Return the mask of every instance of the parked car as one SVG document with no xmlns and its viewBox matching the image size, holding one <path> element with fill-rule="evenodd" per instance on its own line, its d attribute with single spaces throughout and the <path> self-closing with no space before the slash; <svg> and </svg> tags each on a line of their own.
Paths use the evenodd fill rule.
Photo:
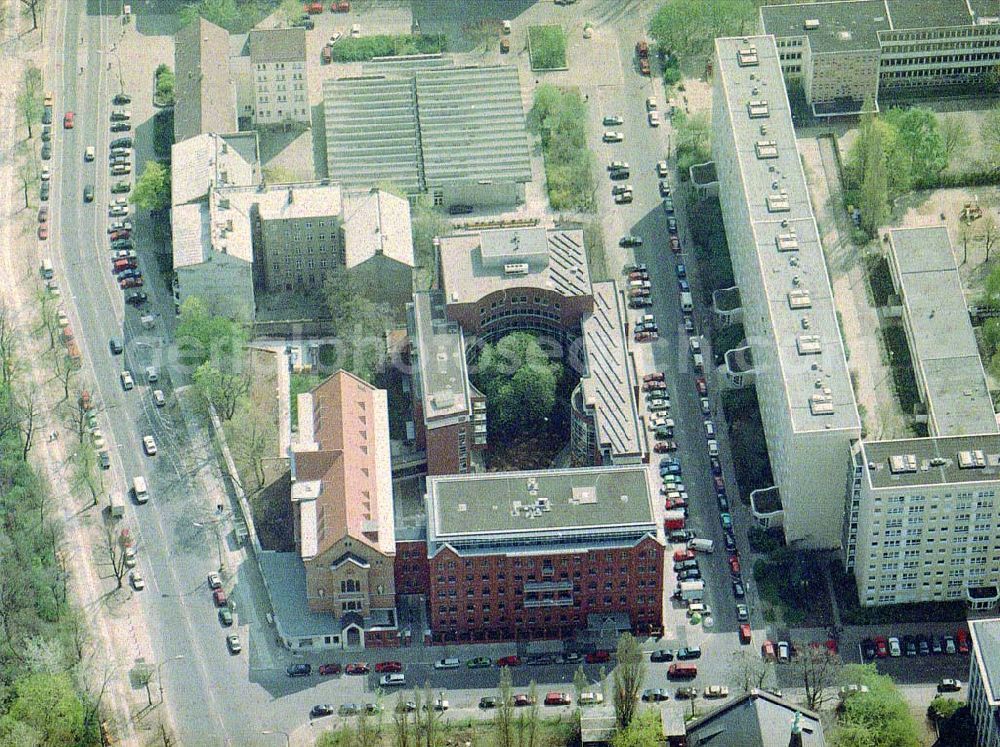
<svg viewBox="0 0 1000 747">
<path fill-rule="evenodd" d="M 345 673 L 349 675 L 367 675 L 370 670 L 368 664 L 363 662 L 356 662 L 348 664 L 345 668 Z"/>
<path fill-rule="evenodd" d="M 597 650 L 593 652 L 587 653 L 584 658 L 585 662 L 590 664 L 599 663 L 605 663 L 609 662 L 611 657 L 609 652 L 605 650 Z"/>
<path fill-rule="evenodd" d="M 398 661 L 382 661 L 384 662 L 379 662 L 374 665 L 374 671 L 377 673 L 393 673 L 402 672 L 403 668 L 403 664 Z"/>
<path fill-rule="evenodd" d="M 361 709 L 357 704 L 351 703 L 343 703 L 338 708 L 338 716 L 344 717 L 355 716 L 359 714 Z"/>
<path fill-rule="evenodd" d="M 713 685 L 712 686 L 706 687 L 704 691 L 704 697 L 707 699 L 719 699 L 728 697 L 729 693 L 728 686 Z"/>
<path fill-rule="evenodd" d="M 290 677 L 298 677 L 311 675 L 311 665 L 307 663 L 292 663 L 286 669 L 286 674 Z"/>
<path fill-rule="evenodd" d="M 550 692 L 545 695 L 544 701 L 544 705 L 549 706 L 557 706 L 570 705 L 572 701 L 568 693 L 560 692 Z"/>
<path fill-rule="evenodd" d="M 145 589 L 145 583 L 144 578 L 139 571 L 133 570 L 130 574 L 130 582 L 134 590 L 139 591 Z"/>
<path fill-rule="evenodd" d="M 647 689 L 642 692 L 641 699 L 644 702 L 661 702 L 669 700 L 669 694 L 665 689 L 659 688 L 650 688 L 652 689 Z"/>
<path fill-rule="evenodd" d="M 688 700 L 698 698 L 698 692 L 697 688 L 691 687 L 680 687 L 675 693 L 675 698 L 679 700 Z"/>
<path fill-rule="evenodd" d="M 233 623 L 233 616 L 231 611 L 227 608 L 218 609 L 218 618 L 221 625 L 225 627 L 230 627 Z"/>
<path fill-rule="evenodd" d="M 318 674 L 322 676 L 332 676 L 340 674 L 342 670 L 340 663 L 325 663 L 318 666 Z"/>
<path fill-rule="evenodd" d="M 315 719 L 330 716 L 335 712 L 332 705 L 324 704 L 319 704 L 313 706 L 309 713 L 310 719 Z"/>
<path fill-rule="evenodd" d="M 959 680 L 951 678 L 945 678 L 940 681 L 937 687 L 938 692 L 957 692 L 961 690 L 962 686 Z"/>
<path fill-rule="evenodd" d="M 650 653 L 650 662 L 669 662 L 674 660 L 674 655 L 673 651 L 666 649 L 658 649 Z"/>
<path fill-rule="evenodd" d="M 889 654 L 888 641 L 886 637 L 879 636 L 874 639 L 876 654 L 877 658 L 886 658 Z"/>
<path fill-rule="evenodd" d="M 868 659 L 873 659 L 876 655 L 876 648 L 874 640 L 869 638 L 864 638 L 861 643 L 861 649 L 863 658 Z"/>
<path fill-rule="evenodd" d="M 746 604 L 740 603 L 736 603 L 736 614 L 738 622 L 749 622 L 749 610 Z"/>
<path fill-rule="evenodd" d="M 850 696 L 869 692 L 868 686 L 861 684 L 848 684 L 840 688 L 838 694 L 841 700 L 845 700 Z"/>
<path fill-rule="evenodd" d="M 510 655 L 508 656 L 500 657 L 496 662 L 498 667 L 514 667 L 519 666 L 521 662 L 519 657 L 515 655 Z"/>
<path fill-rule="evenodd" d="M 957 653 L 957 649 L 955 641 L 951 636 L 945 636 L 943 645 L 945 653 L 950 655 Z"/>
<path fill-rule="evenodd" d="M 745 588 L 743 584 L 740 580 L 734 580 L 732 583 L 732 587 L 733 593 L 735 598 L 740 599 L 745 598 L 746 594 Z"/>
<path fill-rule="evenodd" d="M 230 653 L 234 655 L 240 653 L 242 649 L 241 641 L 237 634 L 231 634 L 226 636 L 227 647 Z"/>
<path fill-rule="evenodd" d="M 490 709 L 498 707 L 498 698 L 491 696 L 483 696 L 479 702 L 478 707 L 482 709 Z"/>
<path fill-rule="evenodd" d="M 480 668 L 488 668 L 492 666 L 493 662 L 489 657 L 475 657 L 467 661 L 466 666 L 471 669 Z"/>
<path fill-rule="evenodd" d="M 902 649 L 900 644 L 900 640 L 896 637 L 891 637 L 888 639 L 889 655 L 892 657 L 900 657 L 902 654 Z"/>
<path fill-rule="evenodd" d="M 456 669 L 460 667 L 461 663 L 459 659 L 451 657 L 452 658 L 446 658 L 440 659 L 434 662 L 434 668 L 439 670 L 448 669 Z"/>
<path fill-rule="evenodd" d="M 635 247 L 642 246 L 644 240 L 640 237 L 635 235 L 627 235 L 620 238 L 619 245 L 623 247 Z"/>
<path fill-rule="evenodd" d="M 624 137 L 622 133 L 617 131 L 605 131 L 602 138 L 605 143 L 619 143 L 623 141 Z"/>
<path fill-rule="evenodd" d="M 223 589 L 220 588 L 213 591 L 213 601 L 216 607 L 224 607 L 228 605 L 228 599 L 226 594 Z"/>
<path fill-rule="evenodd" d="M 207 576 L 207 583 L 209 588 L 213 590 L 223 588 L 221 578 L 218 573 L 214 572 L 210 572 Z"/>
<path fill-rule="evenodd" d="M 955 638 L 957 645 L 958 652 L 962 654 L 968 654 L 970 650 L 970 645 L 969 636 L 965 629 L 959 629 L 956 634 Z"/>
<path fill-rule="evenodd" d="M 676 653 L 676 657 L 678 661 L 691 660 L 701 658 L 701 649 L 698 647 L 686 647 L 679 649 Z"/>
</svg>

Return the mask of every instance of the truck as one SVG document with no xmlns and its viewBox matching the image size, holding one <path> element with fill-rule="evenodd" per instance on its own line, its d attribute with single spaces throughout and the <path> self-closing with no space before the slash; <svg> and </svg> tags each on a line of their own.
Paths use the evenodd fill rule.
<svg viewBox="0 0 1000 747">
<path fill-rule="evenodd" d="M 679 582 L 678 587 L 679 598 L 684 602 L 701 601 L 704 597 L 704 580 L 696 580 L 694 581 L 683 581 Z"/>
<path fill-rule="evenodd" d="M 109 497 L 110 501 L 110 516 L 113 518 L 123 518 L 125 509 L 124 500 L 122 496 L 118 491 L 112 491 Z"/>
<path fill-rule="evenodd" d="M 694 538 L 689 540 L 687 545 L 688 549 L 698 552 L 702 552 L 711 554 L 714 550 L 714 541 L 710 539 L 700 538 Z"/>
<path fill-rule="evenodd" d="M 668 669 L 668 679 L 693 679 L 697 677 L 698 670 L 696 665 L 690 664 L 671 664 Z"/>
<path fill-rule="evenodd" d="M 669 510 L 664 513 L 664 526 L 666 531 L 677 530 L 685 529 L 685 516 L 683 510 Z"/>
<path fill-rule="evenodd" d="M 682 312 L 689 313 L 693 311 L 693 300 L 690 292 L 682 292 L 680 295 L 680 305 Z"/>
</svg>

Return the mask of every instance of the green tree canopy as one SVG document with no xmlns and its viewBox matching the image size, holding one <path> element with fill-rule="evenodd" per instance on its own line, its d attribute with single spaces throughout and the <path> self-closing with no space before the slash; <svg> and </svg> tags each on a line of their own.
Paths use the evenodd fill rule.
<svg viewBox="0 0 1000 747">
<path fill-rule="evenodd" d="M 646 747 L 662 743 L 662 730 L 659 710 L 653 709 L 646 709 L 639 712 L 637 716 L 633 719 L 627 728 L 619 730 L 614 736 L 612 742 L 612 747 Z"/>
<path fill-rule="evenodd" d="M 869 691 L 854 694 L 844 702 L 841 715 L 831 741 L 837 747 L 917 747 L 921 744 L 916 724 L 910 714 L 908 705 L 891 678 L 877 673 L 874 665 L 850 665 L 844 668 L 844 680 L 868 686 Z"/>
<path fill-rule="evenodd" d="M 69 674 L 54 674 L 38 673 L 21 678 L 14 683 L 15 696 L 9 712 L 10 718 L 26 725 L 40 737 L 40 744 L 46 747 L 76 746 L 84 730 L 84 707 L 75 691 Z"/>
<path fill-rule="evenodd" d="M 175 77 L 173 71 L 165 63 L 158 66 L 155 74 L 156 92 L 156 97 L 161 105 L 172 105 L 174 102 L 175 86 Z"/>
<path fill-rule="evenodd" d="M 714 38 L 739 35 L 754 27 L 756 20 L 756 4 L 750 0 L 713 0 L 709 3 L 702 0 L 666 0 L 653 17 L 650 27 L 650 35 L 661 48 L 683 56 L 710 55 Z"/>
<path fill-rule="evenodd" d="M 131 201 L 140 208 L 152 211 L 160 211 L 169 207 L 171 198 L 171 180 L 169 167 L 159 161 L 151 160 L 145 164 L 143 172 L 136 181 L 135 187 L 131 195 Z"/>
<path fill-rule="evenodd" d="M 192 296 L 182 303 L 180 316 L 176 330 L 176 338 L 180 352 L 181 362 L 192 365 L 199 365 L 211 359 L 229 359 L 240 354 L 246 342 L 246 332 L 240 324 L 228 318 L 211 314 L 202 299 Z"/>
<path fill-rule="evenodd" d="M 936 115 L 930 110 L 919 106 L 906 109 L 894 108 L 885 113 L 884 121 L 895 130 L 895 148 L 892 154 L 892 168 L 900 174 L 902 191 L 911 189 L 914 183 L 931 179 L 939 175 L 947 166 L 947 157 L 945 145 Z"/>
<path fill-rule="evenodd" d="M 556 390 L 563 371 L 562 365 L 552 361 L 532 334 L 525 332 L 515 332 L 504 337 L 495 345 L 487 344 L 482 350 L 474 379 L 477 387 L 486 395 L 491 430 L 501 436 L 508 436 L 531 429 L 543 428 L 545 423 L 552 414 L 556 398 Z"/>
<path fill-rule="evenodd" d="M 332 318 L 332 322 L 337 360 L 336 365 L 370 382 L 385 358 L 385 332 L 393 317 L 392 309 L 388 305 L 377 303 L 372 300 L 373 293 L 365 292 L 373 290 L 358 283 L 353 275 L 341 267 L 328 273 L 323 290 L 326 308 Z"/>
<path fill-rule="evenodd" d="M 536 88 L 533 105 L 528 118 L 529 129 L 540 137 L 544 156 L 547 188 L 551 208 L 558 210 L 592 211 L 594 206 L 593 159 L 586 142 L 587 108 L 578 89 L 562 89 L 550 84 L 544 84 Z"/>
</svg>

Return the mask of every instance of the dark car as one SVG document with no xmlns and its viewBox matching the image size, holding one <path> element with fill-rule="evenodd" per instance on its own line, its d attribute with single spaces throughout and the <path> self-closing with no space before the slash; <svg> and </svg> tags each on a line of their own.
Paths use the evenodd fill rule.
<svg viewBox="0 0 1000 747">
<path fill-rule="evenodd" d="M 43 110 L 42 121 L 41 119 L 43 125 L 51 125 L 53 118 L 53 111 L 51 106 L 45 106 Z"/>
<path fill-rule="evenodd" d="M 122 105 L 131 103 L 131 97 L 124 93 L 120 93 L 115 95 L 111 102 L 115 105 Z"/>
<path fill-rule="evenodd" d="M 917 643 L 918 653 L 922 656 L 930 655 L 931 651 L 930 642 L 927 636 L 921 635 L 917 635 Z"/>
<path fill-rule="evenodd" d="M 640 246 L 644 243 L 641 237 L 633 235 L 627 235 L 620 238 L 619 243 L 620 247 L 635 247 Z"/>
<path fill-rule="evenodd" d="M 48 201 L 50 192 L 49 182 L 46 181 L 41 183 L 40 190 L 40 199 L 44 201 Z"/>
<path fill-rule="evenodd" d="M 120 355 L 123 351 L 123 346 L 117 338 L 110 338 L 109 343 L 109 349 L 113 355 Z"/>
<path fill-rule="evenodd" d="M 663 649 L 658 649 L 650 653 L 650 662 L 668 662 L 673 661 L 674 655 L 671 650 Z"/>
<path fill-rule="evenodd" d="M 133 141 L 131 137 L 123 137 L 112 140 L 109 147 L 112 148 L 129 148 L 133 147 Z"/>
<path fill-rule="evenodd" d="M 732 586 L 734 597 L 741 599 L 746 596 L 745 587 L 741 581 L 734 580 L 732 583 Z"/>
<path fill-rule="evenodd" d="M 910 635 L 905 635 L 902 640 L 905 655 L 909 657 L 916 656 L 917 654 L 917 645 L 914 636 Z"/>
<path fill-rule="evenodd" d="M 324 676 L 331 676 L 340 674 L 341 670 L 341 665 L 338 663 L 326 663 L 320 665 L 318 668 L 319 675 Z"/>
<path fill-rule="evenodd" d="M 119 121 L 111 124 L 110 129 L 113 132 L 123 132 L 131 130 L 131 124 L 128 122 L 123 122 Z"/>
<path fill-rule="evenodd" d="M 737 546 L 734 535 L 730 532 L 726 532 L 724 536 L 724 542 L 725 548 L 729 551 L 735 550 Z"/>
<path fill-rule="evenodd" d="M 315 705 L 310 711 L 309 715 L 311 719 L 314 719 L 333 715 L 335 711 L 332 705 Z"/>
<path fill-rule="evenodd" d="M 671 543 L 675 543 L 686 542 L 693 538 L 694 534 L 689 530 L 672 530 L 669 535 L 668 538 Z"/>
<path fill-rule="evenodd" d="M 83 198 L 85 202 L 89 203 L 94 201 L 94 186 L 90 184 L 85 186 L 83 194 Z"/>
<path fill-rule="evenodd" d="M 491 696 L 485 696 L 480 699 L 479 704 L 479 708 L 484 709 L 489 709 L 496 708 L 498 704 L 498 698 Z"/>
<path fill-rule="evenodd" d="M 41 150 L 41 158 L 44 160 L 50 160 L 52 153 L 52 148 L 50 143 L 43 143 Z"/>
<path fill-rule="evenodd" d="M 678 232 L 678 227 L 677 223 L 676 218 L 672 217 L 668 217 L 667 224 L 668 222 L 668 232 L 673 235 L 676 235 Z"/>
<path fill-rule="evenodd" d="M 111 466 L 110 457 L 108 450 L 103 450 L 99 452 L 99 456 L 101 469 L 105 470 L 109 470 Z"/>
<path fill-rule="evenodd" d="M 42 127 L 41 138 L 42 142 L 47 142 L 51 141 L 52 137 L 52 129 L 50 125 L 46 125 Z"/>
<path fill-rule="evenodd" d="M 472 213 L 474 208 L 470 205 L 460 204 L 450 205 L 447 212 L 451 215 L 459 215 Z"/>
<path fill-rule="evenodd" d="M 605 663 L 610 661 L 610 652 L 603 649 L 588 653 L 584 658 L 585 662 L 590 664 L 597 663 Z"/>
<path fill-rule="evenodd" d="M 931 650 L 933 654 L 937 655 L 942 654 L 944 650 L 942 642 L 940 638 L 931 636 Z"/>
<path fill-rule="evenodd" d="M 145 303 L 148 297 L 145 291 L 132 291 L 127 296 L 125 300 L 129 305 L 139 306 Z"/>
<path fill-rule="evenodd" d="M 676 657 L 678 661 L 698 659 L 701 657 L 702 653 L 700 647 L 687 647 L 679 649 L 676 653 Z"/>
<path fill-rule="evenodd" d="M 289 665 L 286 669 L 286 674 L 290 677 L 311 676 L 311 665 L 307 663 L 296 663 Z"/>
<path fill-rule="evenodd" d="M 661 688 L 654 688 L 650 689 L 647 689 L 642 692 L 641 699 L 645 702 L 660 702 L 669 700 L 669 695 L 667 691 Z"/>
<path fill-rule="evenodd" d="M 718 494 L 717 499 L 718 505 L 720 512 L 730 512 L 730 506 L 727 497 L 723 494 Z"/>
<path fill-rule="evenodd" d="M 873 659 L 876 655 L 876 648 L 874 640 L 867 638 L 862 640 L 861 644 L 862 656 L 866 659 Z"/>
<path fill-rule="evenodd" d="M 679 581 L 687 581 L 700 580 L 702 577 L 700 570 L 696 568 L 685 570 L 677 573 L 677 577 Z"/>
<path fill-rule="evenodd" d="M 676 691 L 675 696 L 676 699 L 694 699 L 698 697 L 698 689 L 691 687 L 681 687 Z"/>
<path fill-rule="evenodd" d="M 710 457 L 710 465 L 711 473 L 715 476 L 721 476 L 722 472 L 721 463 L 717 457 Z"/>
</svg>

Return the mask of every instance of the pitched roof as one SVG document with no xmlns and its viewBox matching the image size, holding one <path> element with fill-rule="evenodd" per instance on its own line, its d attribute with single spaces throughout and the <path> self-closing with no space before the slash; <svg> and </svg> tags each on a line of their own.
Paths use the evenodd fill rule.
<svg viewBox="0 0 1000 747">
<path fill-rule="evenodd" d="M 687 724 L 688 747 L 789 747 L 793 725 L 797 721 L 802 747 L 824 747 L 825 743 L 822 726 L 818 714 L 801 708 L 768 692 L 753 690 L 727 702 L 704 716 Z"/>
<path fill-rule="evenodd" d="M 259 159 L 253 157 L 251 161 L 246 157 L 250 151 L 256 152 L 256 134 L 252 133 L 226 136 L 210 133 L 204 133 L 174 144 L 171 149 L 171 201 L 174 206 L 201 200 L 206 200 L 211 187 L 252 185 L 259 181 Z M 252 137 L 255 142 L 244 148 L 247 136 Z M 232 147 L 231 141 L 237 141 L 238 147 Z"/>
<path fill-rule="evenodd" d="M 323 553 L 344 537 L 349 536 L 387 555 L 394 555 L 395 542 L 386 394 L 346 371 L 339 371 L 308 392 L 299 395 L 299 443 L 292 447 L 292 499 L 300 515 L 300 554 L 307 559 Z"/>
<path fill-rule="evenodd" d="M 383 255 L 410 267 L 414 266 L 414 258 L 409 201 L 379 188 L 364 192 L 351 192 L 344 195 L 343 224 L 346 267 L 350 269 L 379 254 Z"/>
<path fill-rule="evenodd" d="M 260 63 L 306 61 L 306 29 L 299 27 L 291 28 L 256 29 L 249 31 L 249 41 L 251 62 L 255 64 Z"/>
<path fill-rule="evenodd" d="M 229 66 L 230 45 L 228 31 L 200 17 L 175 34 L 175 93 L 174 124 L 175 140 L 179 142 L 205 132 L 235 132 L 238 128 L 234 88 Z"/>
</svg>

